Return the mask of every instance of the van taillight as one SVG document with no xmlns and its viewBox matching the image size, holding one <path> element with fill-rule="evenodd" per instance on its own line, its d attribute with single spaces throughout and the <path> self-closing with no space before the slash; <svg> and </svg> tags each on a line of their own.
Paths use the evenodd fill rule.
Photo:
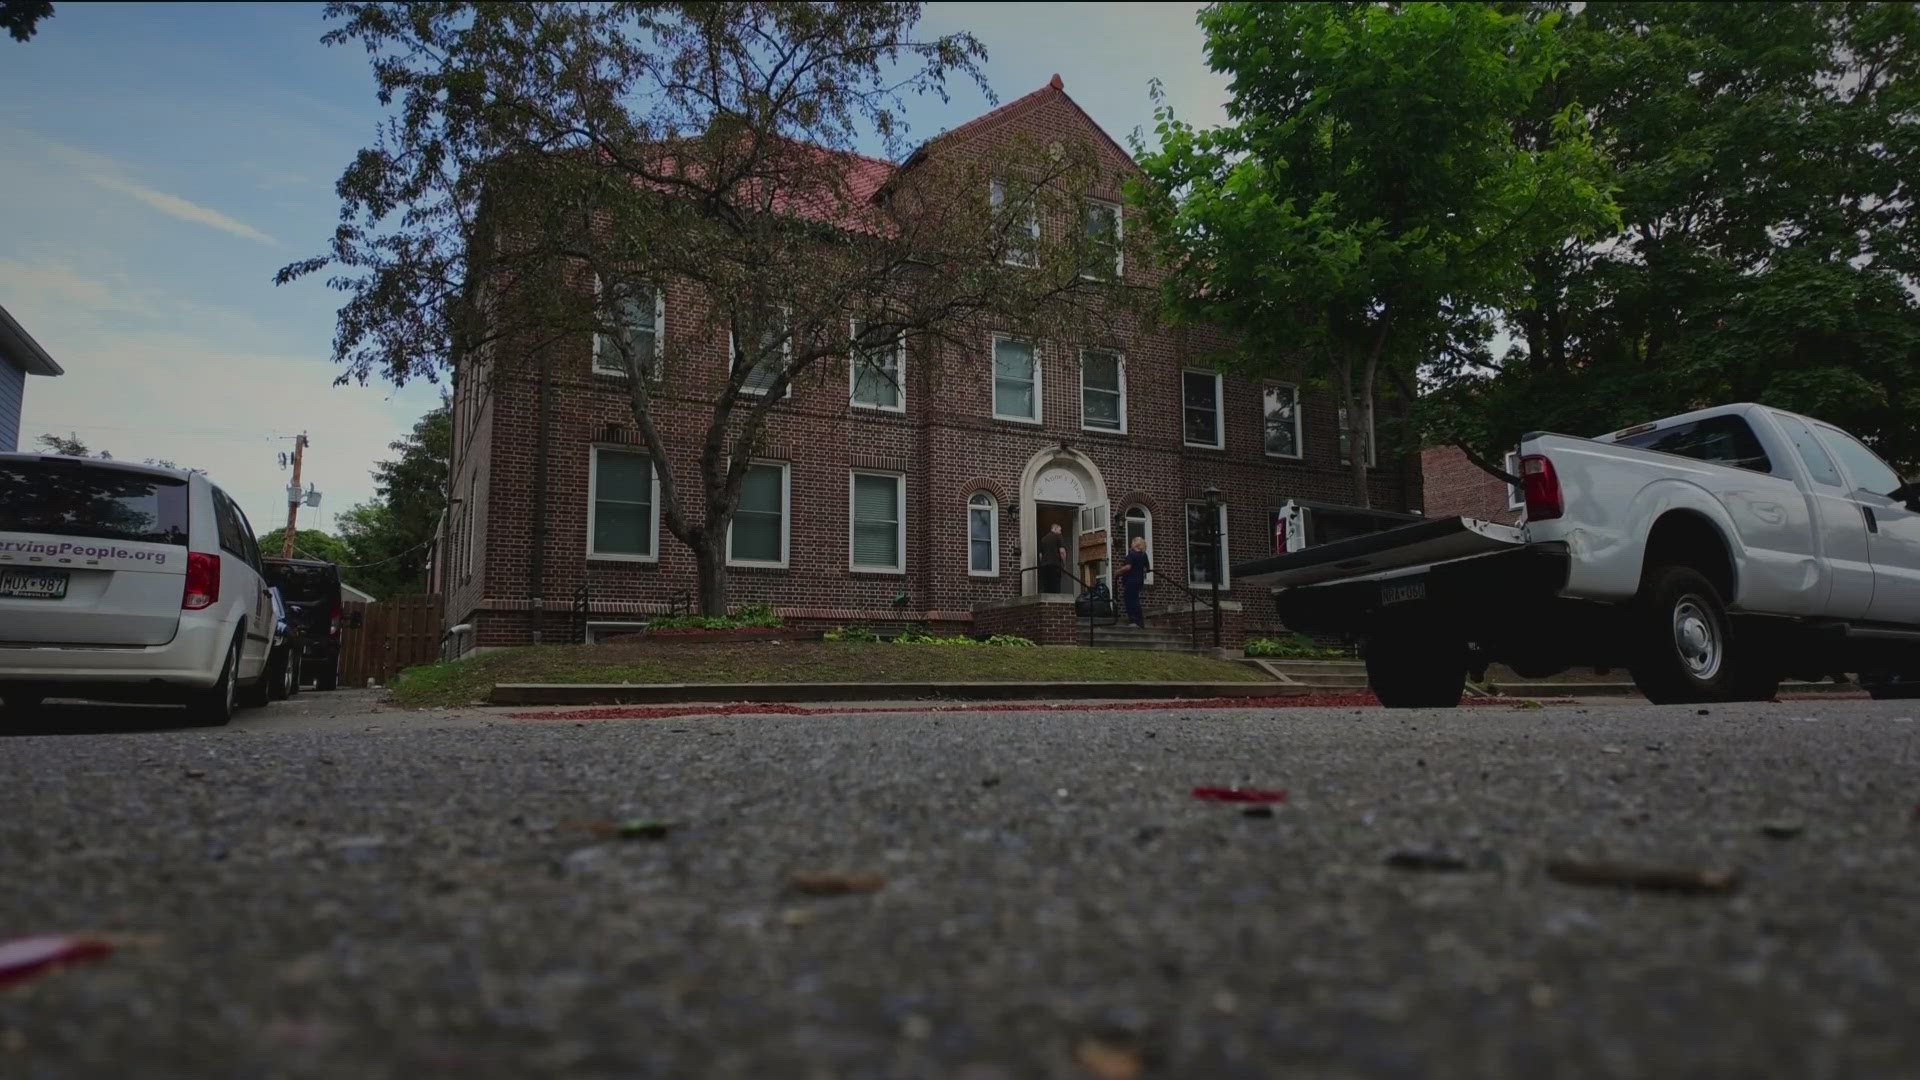
<svg viewBox="0 0 1920 1080">
<path fill-rule="evenodd" d="M 339 637 L 341 630 L 343 609 L 340 601 L 335 600 L 331 608 L 329 633 L 331 637 Z"/>
<path fill-rule="evenodd" d="M 187 557 L 187 572 L 181 607 L 185 610 L 202 610 L 218 601 L 220 585 L 220 557 L 214 553 L 190 552 Z"/>
<path fill-rule="evenodd" d="M 1528 522 L 1550 520 L 1564 515 L 1564 502 L 1562 492 L 1553 464 L 1546 456 L 1530 455 L 1523 458 L 1520 463 Z"/>
</svg>

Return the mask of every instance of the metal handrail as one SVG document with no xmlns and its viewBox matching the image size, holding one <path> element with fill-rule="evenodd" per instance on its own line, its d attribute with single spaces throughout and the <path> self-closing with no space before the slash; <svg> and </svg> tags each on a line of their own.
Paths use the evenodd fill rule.
<svg viewBox="0 0 1920 1080">
<path fill-rule="evenodd" d="M 1215 610 L 1221 590 L 1210 589 L 1205 593 L 1198 592 L 1186 584 L 1167 576 L 1166 583 L 1173 585 L 1184 593 L 1197 605 L 1205 606 L 1210 611 Z M 1199 651 L 1199 629 L 1197 623 L 1189 616 L 1190 643 L 1194 651 Z M 1220 648 L 1220 643 L 1216 636 L 1213 647 Z M 1156 577 L 1162 576 L 1165 572 L 1155 571 Z M 1157 579 L 1154 584 L 1161 584 Z"/>
<path fill-rule="evenodd" d="M 1063 581 L 1071 582 L 1077 592 L 1064 595 L 1074 596 L 1076 600 L 1084 598 L 1091 591 L 1091 587 L 1072 574 L 1071 575 L 1063 565 L 1061 569 Z M 1090 648 L 1093 643 L 1093 631 L 1096 624 L 1091 605 L 1088 604 L 1084 618 L 1086 626 L 1085 641 Z M 1110 614 L 1107 622 L 1099 625 L 1117 625 L 1119 617 L 1118 598 L 1109 595 Z M 1045 567 L 1037 566 L 1021 568 L 1019 572 L 1023 585 L 1025 574 L 1039 571 Z"/>
</svg>

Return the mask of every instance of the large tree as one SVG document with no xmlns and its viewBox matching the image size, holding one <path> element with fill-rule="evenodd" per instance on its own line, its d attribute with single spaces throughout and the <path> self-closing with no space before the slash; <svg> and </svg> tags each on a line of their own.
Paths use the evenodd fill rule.
<svg viewBox="0 0 1920 1080">
<path fill-rule="evenodd" d="M 336 527 L 351 557 L 346 560 L 354 568 L 349 580 L 357 587 L 381 597 L 426 592 L 431 549 L 445 505 L 451 448 L 451 410 L 445 402 L 418 420 L 407 436 L 389 445 L 399 456 L 379 462 L 372 471 L 376 499 L 353 507 L 338 516 Z"/>
<path fill-rule="evenodd" d="M 1516 138 L 1516 124 L 1560 63 L 1557 18 L 1531 18 L 1487 4 L 1216 3 L 1201 11 L 1208 63 L 1231 78 L 1227 124 L 1199 131 L 1163 107 L 1156 109 L 1158 148 L 1139 148 L 1145 178 L 1136 191 L 1171 266 L 1164 299 L 1174 317 L 1223 324 L 1238 331 L 1243 345 L 1224 361 L 1259 375 L 1304 369 L 1330 383 L 1343 407 L 1356 504 L 1367 506 L 1377 381 L 1383 373 L 1407 395 L 1415 391 L 1411 374 L 1437 352 L 1474 349 L 1487 335 L 1482 312 L 1507 300 L 1523 284 L 1522 257 L 1552 241 L 1590 231 L 1607 220 L 1611 209 L 1577 108 L 1554 115 L 1550 137 L 1531 144 Z"/>
<path fill-rule="evenodd" d="M 481 380 L 523 379 L 584 361 L 584 342 L 625 372 L 633 423 L 655 464 L 665 529 L 694 552 L 703 611 L 726 610 L 726 536 L 746 474 L 789 387 L 827 378 L 830 364 L 881 357 L 907 338 L 921 360 L 987 312 L 1005 327 L 1043 332 L 1097 316 L 1091 297 L 1112 287 L 1085 271 L 1107 239 L 1080 228 L 1029 230 L 1033 220 L 1080 220 L 1079 195 L 1097 181 L 1089 148 L 1063 143 L 907 158 L 901 109 L 912 94 L 943 93 L 948 78 L 978 79 L 983 49 L 971 36 L 917 37 L 918 3 L 332 4 L 330 42 L 361 41 L 371 53 L 381 96 L 398 114 L 341 178 L 342 222 L 329 255 L 288 266 L 281 281 L 337 266 L 350 297 L 341 312 L 335 352 L 351 377 L 428 378 L 450 367 Z M 699 330 L 660 342 L 650 333 L 656 289 L 705 298 L 691 307 Z M 693 460 L 661 435 L 663 399 L 703 411 Z M 727 371 L 704 371 L 694 361 L 698 342 L 732 341 Z M 880 146 L 900 168 L 880 167 L 854 150 Z"/>
<path fill-rule="evenodd" d="M 1537 135 L 1548 118 L 1575 101 L 1585 108 L 1611 165 L 1621 216 L 1619 227 L 1591 241 L 1545 245 L 1528 257 L 1528 290 L 1500 313 L 1514 347 L 1488 363 L 1438 364 L 1431 373 L 1440 390 L 1423 405 L 1429 431 L 1492 459 L 1531 428 L 1593 434 L 1705 405 L 1754 400 L 1820 416 L 1859 432 L 1896 463 L 1920 467 L 1920 305 L 1915 304 L 1916 242 L 1911 179 L 1920 173 L 1920 16 L 1913 4 L 1590 3 L 1567 13 L 1567 64 L 1541 91 L 1522 128 Z M 1537 4 L 1532 10 L 1560 12 L 1571 5 Z"/>
</svg>

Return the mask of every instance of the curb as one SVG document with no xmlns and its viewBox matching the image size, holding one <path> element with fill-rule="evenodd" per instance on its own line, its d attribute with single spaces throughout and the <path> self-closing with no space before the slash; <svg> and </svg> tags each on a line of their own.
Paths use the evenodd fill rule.
<svg viewBox="0 0 1920 1080">
<path fill-rule="evenodd" d="M 1561 697 L 1639 697 L 1639 690 L 1630 682 L 1611 682 L 1607 683 L 1540 683 L 1528 684 L 1512 683 L 1490 684 L 1486 687 L 1498 697 L 1526 698 Z M 1860 693 L 1859 686 L 1849 684 L 1784 682 L 1780 688 L 1780 694 L 1809 695 L 1856 695 Z"/>
<path fill-rule="evenodd" d="M 1307 696 L 1314 692 L 1311 687 L 1261 682 L 1105 682 L 771 683 L 747 684 L 495 684 L 488 702 L 499 705 L 581 705 L 891 701 L 914 699 L 996 700 L 1091 699 L 1155 699 Z"/>
</svg>

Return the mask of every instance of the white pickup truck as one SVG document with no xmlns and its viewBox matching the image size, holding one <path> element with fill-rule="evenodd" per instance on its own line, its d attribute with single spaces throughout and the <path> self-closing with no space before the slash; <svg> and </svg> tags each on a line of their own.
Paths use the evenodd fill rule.
<svg viewBox="0 0 1920 1080">
<path fill-rule="evenodd" d="M 1783 677 L 1815 679 L 1856 672 L 1877 698 L 1920 694 L 1920 494 L 1864 444 L 1830 424 L 1767 407 L 1738 403 L 1694 412 L 1588 439 L 1545 433 L 1525 435 L 1518 452 L 1527 513 L 1519 527 L 1461 518 L 1433 520 L 1236 566 L 1234 579 L 1272 586 L 1281 620 L 1292 630 L 1345 634 L 1361 643 L 1371 686 L 1385 706 L 1457 706 L 1466 678 L 1497 662 L 1535 679 L 1577 666 L 1628 668 L 1641 692 L 1657 704 L 1772 698 Z"/>
</svg>

